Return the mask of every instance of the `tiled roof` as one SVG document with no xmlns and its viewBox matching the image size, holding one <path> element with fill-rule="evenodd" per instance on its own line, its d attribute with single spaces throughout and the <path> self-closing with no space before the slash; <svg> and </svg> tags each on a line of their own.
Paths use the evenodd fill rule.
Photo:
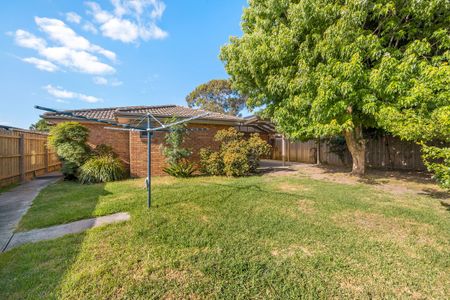
<svg viewBox="0 0 450 300">
<path fill-rule="evenodd" d="M 103 108 L 91 109 L 71 110 L 67 110 L 64 112 L 69 112 L 75 115 L 83 116 L 84 117 L 105 120 L 115 120 L 116 116 L 131 114 L 145 114 L 150 113 L 156 117 L 166 118 L 169 117 L 173 117 L 186 118 L 198 116 L 206 113 L 207 111 L 199 109 L 195 109 L 187 107 L 174 105 L 166 105 L 162 106 L 135 106 L 121 107 Z M 200 118 L 205 120 L 226 121 L 237 122 L 244 121 L 241 118 L 214 112 L 209 112 L 207 116 Z M 71 117 L 56 113 L 48 112 L 43 115 L 44 118 L 69 118 Z"/>
</svg>

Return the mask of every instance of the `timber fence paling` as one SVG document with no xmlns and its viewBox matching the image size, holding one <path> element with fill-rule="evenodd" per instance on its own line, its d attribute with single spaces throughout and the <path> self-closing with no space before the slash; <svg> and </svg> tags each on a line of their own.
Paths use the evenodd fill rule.
<svg viewBox="0 0 450 300">
<path fill-rule="evenodd" d="M 47 139 L 48 135 L 45 133 L 12 129 L 8 130 L 0 129 L 0 187 L 13 183 L 18 182 L 51 172 L 59 170 L 61 165 L 55 151 L 47 145 Z"/>
<path fill-rule="evenodd" d="M 384 169 L 392 169 L 413 170 L 422 171 L 426 170 L 421 157 L 421 147 L 415 143 L 403 141 L 393 136 L 376 136 L 368 139 L 366 146 L 366 162 L 369 167 Z M 317 145 L 316 141 L 296 142 L 286 140 L 287 159 L 292 162 L 315 163 L 317 158 Z M 323 139 L 320 144 L 319 154 L 321 163 L 326 164 L 340 166 L 350 166 L 352 162 L 351 156 L 348 150 L 345 150 L 341 153 L 335 153 L 331 151 L 331 146 L 329 140 Z M 278 160 L 282 160 L 282 139 L 276 138 L 274 144 L 272 158 Z"/>
</svg>

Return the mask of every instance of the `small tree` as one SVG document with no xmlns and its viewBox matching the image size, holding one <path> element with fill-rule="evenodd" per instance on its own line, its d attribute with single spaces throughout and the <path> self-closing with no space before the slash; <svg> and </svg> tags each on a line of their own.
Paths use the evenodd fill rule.
<svg viewBox="0 0 450 300">
<path fill-rule="evenodd" d="M 222 113 L 232 115 L 239 115 L 240 111 L 245 108 L 246 97 L 241 94 L 235 89 L 233 89 L 229 80 L 212 80 L 199 86 L 186 97 L 186 101 L 189 107 L 194 107 L 204 109 L 209 111 Z"/>
<path fill-rule="evenodd" d="M 164 155 L 169 166 L 163 170 L 170 175 L 176 177 L 190 177 L 195 170 L 193 163 L 188 162 L 187 159 L 193 153 L 187 149 L 182 146 L 185 140 L 186 132 L 186 124 L 181 124 L 170 127 L 171 132 L 166 135 L 165 139 L 165 143 L 162 148 Z M 172 118 L 171 122 L 175 122 L 176 120 Z"/>
<path fill-rule="evenodd" d="M 55 148 L 58 155 L 62 160 L 63 164 L 62 171 L 67 179 L 75 179 L 79 167 L 89 158 L 90 150 L 86 143 L 89 133 L 88 129 L 77 122 L 63 122 L 51 128 L 49 137 L 48 139 L 50 144 Z"/>
</svg>

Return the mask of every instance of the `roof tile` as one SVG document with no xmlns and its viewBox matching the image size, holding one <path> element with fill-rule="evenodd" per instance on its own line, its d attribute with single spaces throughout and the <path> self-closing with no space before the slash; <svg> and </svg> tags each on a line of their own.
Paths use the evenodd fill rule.
<svg viewBox="0 0 450 300">
<path fill-rule="evenodd" d="M 171 117 L 186 118 L 198 116 L 208 112 L 210 114 L 201 118 L 206 120 L 227 121 L 244 121 L 241 118 L 234 116 L 222 114 L 223 113 L 209 112 L 204 110 L 175 105 L 163 105 L 161 106 L 135 106 L 121 107 L 101 108 L 91 109 L 67 110 L 64 112 L 69 112 L 75 115 L 104 120 L 114 120 L 116 116 L 125 115 L 128 113 L 135 114 L 145 114 L 150 113 L 156 117 L 166 118 Z M 42 116 L 45 118 L 57 118 L 62 117 L 67 118 L 67 116 L 56 113 L 47 112 Z"/>
</svg>

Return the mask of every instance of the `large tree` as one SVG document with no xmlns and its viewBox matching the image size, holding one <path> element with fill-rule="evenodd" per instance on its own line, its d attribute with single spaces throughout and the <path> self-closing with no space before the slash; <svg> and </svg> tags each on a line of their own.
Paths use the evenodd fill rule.
<svg viewBox="0 0 450 300">
<path fill-rule="evenodd" d="M 245 103 L 247 98 L 240 93 L 235 89 L 233 89 L 229 80 L 212 80 L 206 83 L 200 85 L 186 97 L 186 101 L 189 107 L 195 107 L 204 109 L 210 111 L 223 113 L 233 115 L 239 115 L 243 108 L 245 108 Z"/>
<path fill-rule="evenodd" d="M 365 151 L 364 128 L 382 128 L 404 138 L 415 140 L 419 137 L 412 133 L 417 126 L 424 128 L 442 118 L 448 118 L 450 82 L 449 60 L 450 56 L 450 0 L 346 0 L 250 0 L 242 18 L 243 37 L 232 37 L 230 43 L 222 48 L 221 55 L 234 87 L 249 96 L 247 104 L 251 107 L 263 106 L 266 116 L 273 118 L 279 129 L 293 139 L 306 139 L 340 134 L 344 136 L 353 159 L 353 173 L 361 176 L 365 171 Z"/>
</svg>

